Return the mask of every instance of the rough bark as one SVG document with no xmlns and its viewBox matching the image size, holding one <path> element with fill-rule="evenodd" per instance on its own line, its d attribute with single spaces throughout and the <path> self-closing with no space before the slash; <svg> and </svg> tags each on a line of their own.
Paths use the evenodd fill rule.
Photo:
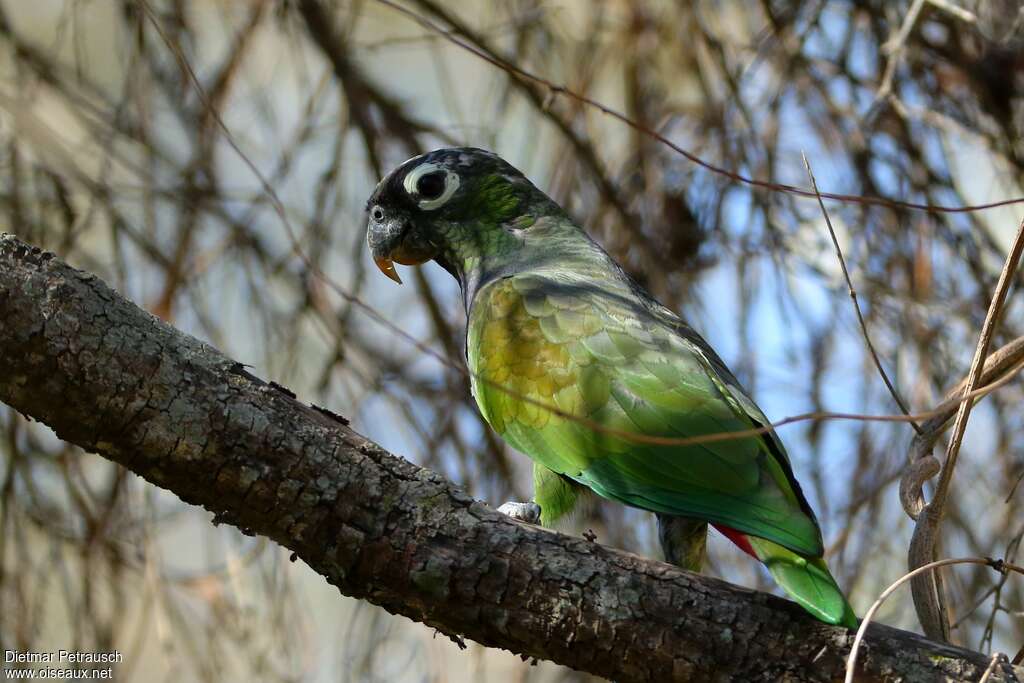
<svg viewBox="0 0 1024 683">
<path fill-rule="evenodd" d="M 4 234 L 0 238 L 0 401 L 52 428 L 63 439 L 116 462 L 248 533 L 266 535 L 289 549 L 341 591 L 433 627 L 457 640 L 463 637 L 622 681 L 822 681 L 839 679 L 853 634 L 817 622 L 791 603 L 601 545 L 516 522 L 473 499 L 440 476 L 385 451 L 351 429 L 344 418 L 300 402 L 287 389 L 262 381 L 217 351 L 136 307 L 97 278 Z M 874 626 L 861 657 L 864 680 L 896 681 L 979 680 L 989 658 L 883 626 Z M 1007 669 L 989 680 L 1013 680 Z"/>
</svg>

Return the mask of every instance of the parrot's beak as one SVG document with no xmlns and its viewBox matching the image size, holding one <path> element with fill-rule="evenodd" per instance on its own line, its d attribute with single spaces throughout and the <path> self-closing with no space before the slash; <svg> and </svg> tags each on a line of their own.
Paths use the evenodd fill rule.
<svg viewBox="0 0 1024 683">
<path fill-rule="evenodd" d="M 378 268 L 388 277 L 397 283 L 403 284 L 394 266 L 395 263 L 406 265 L 419 265 L 429 260 L 429 257 L 425 257 L 407 253 L 402 244 L 389 256 L 375 256 L 374 261 Z"/>
<path fill-rule="evenodd" d="M 392 259 L 388 257 L 374 257 L 374 261 L 381 272 L 394 281 L 399 284 L 403 284 L 394 266 L 394 263 Z"/>
<path fill-rule="evenodd" d="M 367 240 L 374 262 L 382 273 L 398 284 L 403 284 L 394 266 L 395 260 L 401 260 L 395 258 L 396 252 L 401 252 L 401 245 L 408 230 L 408 223 L 399 216 L 385 216 L 375 221 L 372 216 L 368 224 Z"/>
<path fill-rule="evenodd" d="M 421 244 L 411 223 L 401 216 L 376 220 L 371 220 L 368 226 L 367 240 L 374 262 L 383 274 L 398 284 L 403 284 L 393 264 L 418 265 L 433 258 L 433 250 Z"/>
</svg>

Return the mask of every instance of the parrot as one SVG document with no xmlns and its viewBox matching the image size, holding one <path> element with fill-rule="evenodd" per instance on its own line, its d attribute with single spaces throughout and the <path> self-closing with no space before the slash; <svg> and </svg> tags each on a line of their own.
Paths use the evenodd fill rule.
<svg viewBox="0 0 1024 683">
<path fill-rule="evenodd" d="M 498 154 L 476 147 L 442 148 L 405 161 L 380 180 L 366 204 L 367 244 L 376 266 L 391 279 L 402 283 L 394 264 L 417 265 L 433 260 L 459 281 L 467 319 L 465 349 L 471 389 L 480 412 L 494 431 L 533 461 L 534 499 L 526 503 L 505 503 L 499 510 L 524 521 L 550 526 L 573 511 L 587 493 L 656 514 L 659 541 L 667 561 L 699 573 L 704 560 L 708 524 L 765 567 L 784 592 L 820 621 L 855 629 L 856 616 L 823 559 L 824 549 L 819 523 L 798 482 L 784 446 L 767 419 L 712 347 L 678 315 L 654 299 L 552 199 Z M 686 443 L 685 438 L 731 432 L 748 432 L 736 438 Z"/>
</svg>

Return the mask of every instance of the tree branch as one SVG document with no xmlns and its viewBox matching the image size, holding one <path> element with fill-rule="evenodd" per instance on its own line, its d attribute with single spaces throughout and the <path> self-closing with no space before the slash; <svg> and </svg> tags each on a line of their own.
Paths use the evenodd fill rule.
<svg viewBox="0 0 1024 683">
<path fill-rule="evenodd" d="M 760 680 L 821 681 L 839 679 L 853 634 L 818 622 L 789 602 L 576 538 L 517 523 L 474 500 L 441 477 L 390 454 L 350 429 L 345 419 L 297 401 L 286 389 L 259 379 L 209 346 L 180 332 L 133 305 L 96 278 L 10 236 L 1 235 L 0 252 L 0 401 L 52 428 L 63 439 L 112 460 L 248 533 L 268 536 L 287 548 L 345 593 L 434 627 L 461 643 L 461 637 L 623 681 L 706 680 Z M 979 679 L 989 664 L 986 656 L 928 641 L 910 633 L 872 625 L 861 656 L 863 680 Z M 989 680 L 1008 680 L 999 672 Z"/>
</svg>

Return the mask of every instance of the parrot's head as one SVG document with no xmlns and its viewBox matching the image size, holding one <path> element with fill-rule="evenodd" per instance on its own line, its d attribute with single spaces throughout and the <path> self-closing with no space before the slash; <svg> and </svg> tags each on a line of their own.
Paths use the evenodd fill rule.
<svg viewBox="0 0 1024 683">
<path fill-rule="evenodd" d="M 401 283 L 393 264 L 415 265 L 434 259 L 462 281 L 467 271 L 496 256 L 515 250 L 523 241 L 515 239 L 543 214 L 562 210 L 520 172 L 495 154 L 477 148 L 445 148 L 415 157 L 403 163 L 380 181 L 367 203 L 368 220 L 367 242 L 376 264 L 389 278 Z"/>
</svg>

